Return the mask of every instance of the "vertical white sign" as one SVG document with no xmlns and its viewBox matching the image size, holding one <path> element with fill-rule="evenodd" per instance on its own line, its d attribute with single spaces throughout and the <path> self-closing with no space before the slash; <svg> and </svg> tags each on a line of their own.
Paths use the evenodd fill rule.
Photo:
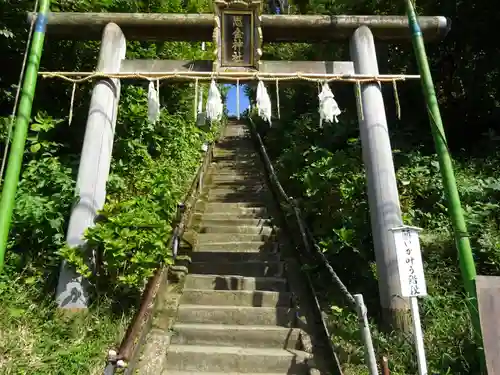
<svg viewBox="0 0 500 375">
<path fill-rule="evenodd" d="M 405 226 L 391 229 L 393 234 L 396 248 L 401 291 L 400 295 L 403 297 L 413 297 L 426 296 L 427 294 L 425 278 L 421 253 L 419 237 L 420 228 Z"/>
<path fill-rule="evenodd" d="M 400 283 L 401 290 L 399 294 L 403 297 L 409 297 L 411 311 L 413 323 L 415 343 L 419 375 L 428 375 L 423 337 L 419 312 L 417 297 L 427 295 L 426 285 L 420 246 L 419 237 L 420 228 L 406 226 L 390 229 L 393 234 L 396 248 Z"/>
</svg>

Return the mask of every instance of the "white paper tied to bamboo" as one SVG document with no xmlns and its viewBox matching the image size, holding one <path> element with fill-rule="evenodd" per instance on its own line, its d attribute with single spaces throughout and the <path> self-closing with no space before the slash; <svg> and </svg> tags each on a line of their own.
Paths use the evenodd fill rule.
<svg viewBox="0 0 500 375">
<path fill-rule="evenodd" d="M 320 127 L 322 127 L 323 120 L 330 123 L 334 122 L 337 123 L 339 122 L 337 118 L 341 113 L 337 103 L 334 98 L 333 94 L 327 83 L 325 82 L 322 87 L 322 89 L 318 96 L 319 98 Z"/>
<path fill-rule="evenodd" d="M 148 121 L 154 124 L 159 118 L 160 114 L 159 91 L 157 86 L 155 89 L 155 84 L 150 80 L 148 91 Z M 158 87 L 158 80 L 157 85 Z"/>
<path fill-rule="evenodd" d="M 260 79 L 257 87 L 256 100 L 256 105 L 258 110 L 258 114 L 262 119 L 266 121 L 271 125 L 271 116 L 272 112 L 271 101 L 266 88 Z"/>
<path fill-rule="evenodd" d="M 206 106 L 206 116 L 209 121 L 220 120 L 222 119 L 223 109 L 223 105 L 220 93 L 214 80 L 212 79 L 209 90 L 208 95 Z"/>
</svg>

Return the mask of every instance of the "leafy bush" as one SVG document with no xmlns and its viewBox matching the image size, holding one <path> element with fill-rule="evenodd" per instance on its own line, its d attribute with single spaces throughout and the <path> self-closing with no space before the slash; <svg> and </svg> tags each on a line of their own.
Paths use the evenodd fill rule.
<svg viewBox="0 0 500 375">
<path fill-rule="evenodd" d="M 309 225 L 332 265 L 352 293 L 363 293 L 372 317 L 377 318 L 379 307 L 370 222 L 360 144 L 348 116 L 341 119 L 341 123 L 318 128 L 317 114 L 290 114 L 270 127 L 257 121 L 282 182 L 287 192 L 299 201 Z M 429 296 L 422 301 L 422 312 L 430 371 L 441 373 L 477 373 L 476 343 L 471 333 L 468 311 L 465 305 L 458 262 L 436 157 L 427 155 L 398 141 L 403 150 L 394 150 L 398 185 L 404 223 L 424 228 L 421 238 Z M 478 272 L 482 274 L 500 274 L 500 229 L 497 218 L 500 210 L 498 168 L 493 161 L 499 157 L 495 155 L 484 159 L 469 158 L 455 163 L 458 184 L 471 236 Z M 338 307 L 344 305 L 327 276 L 322 276 L 316 266 L 314 276 L 322 293 L 321 298 L 332 306 L 332 331 L 348 374 L 362 373 L 363 351 L 353 341 L 359 340 L 356 314 Z M 410 339 L 396 333 L 388 334 L 380 332 L 372 326 L 377 352 L 389 354 L 394 374 L 414 373 L 416 366 Z M 452 310 L 455 318 L 449 319 Z"/>
<path fill-rule="evenodd" d="M 65 236 L 67 213 L 70 209 L 74 194 L 74 175 L 68 158 L 63 155 L 59 155 L 64 146 L 50 140 L 57 125 L 60 121 L 52 118 L 45 113 L 41 112 L 35 116 L 34 121 L 31 125 L 33 136 L 28 137 L 28 146 L 26 151 L 24 167 L 16 196 L 11 235 L 9 239 L 6 263 L 6 277 L 15 275 L 21 271 L 24 276 L 21 281 L 27 284 L 37 283 L 41 288 L 42 296 L 45 285 L 50 288 L 57 276 L 57 270 L 60 261 L 56 251 L 65 243 Z M 0 295 L 3 290 L 0 283 Z"/>
<path fill-rule="evenodd" d="M 206 134 L 197 128 L 186 113 L 169 114 L 163 109 L 159 122 L 152 124 L 147 121 L 146 95 L 142 88 L 127 87 L 125 98 L 120 105 L 119 129 L 115 149 L 115 158 L 113 162 L 113 173 L 110 177 L 108 192 L 111 198 L 107 202 L 96 225 L 88 230 L 86 234 L 89 248 L 96 249 L 99 255 L 98 273 L 94 273 L 87 263 L 86 252 L 81 249 L 64 247 L 60 254 L 96 285 L 105 286 L 107 290 L 120 289 L 128 292 L 141 290 L 145 282 L 161 264 L 169 264 L 172 260 L 171 250 L 166 246 L 171 233 L 171 224 L 177 209 L 177 205 L 184 197 L 187 187 L 191 183 L 202 156 L 201 143 L 215 134 L 216 126 L 211 133 Z"/>
</svg>

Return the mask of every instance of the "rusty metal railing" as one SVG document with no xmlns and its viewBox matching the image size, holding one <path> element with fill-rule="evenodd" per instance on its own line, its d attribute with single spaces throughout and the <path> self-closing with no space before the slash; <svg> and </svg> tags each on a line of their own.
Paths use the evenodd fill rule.
<svg viewBox="0 0 500 375">
<path fill-rule="evenodd" d="M 160 288 L 166 281 L 168 270 L 167 265 L 162 265 L 149 280 L 143 293 L 140 306 L 137 312 L 134 316 L 122 340 L 118 350 L 113 349 L 109 350 L 104 375 L 113 375 L 117 369 L 126 369 L 125 373 L 132 369 L 140 353 L 140 349 L 148 333 L 151 323 L 151 313 L 153 309 L 157 293 Z M 207 171 L 212 161 L 214 145 L 213 143 L 209 145 L 202 162 L 183 202 L 178 204 L 176 218 L 173 224 L 172 235 L 169 240 L 168 247 L 171 248 L 175 259 L 178 247 L 186 226 L 189 221 L 194 205 L 198 197 L 201 193 L 207 175 Z"/>
</svg>

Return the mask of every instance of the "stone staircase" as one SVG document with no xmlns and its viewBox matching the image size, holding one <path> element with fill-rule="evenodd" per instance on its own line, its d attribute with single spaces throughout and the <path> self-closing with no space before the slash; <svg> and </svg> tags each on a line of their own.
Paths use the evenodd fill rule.
<svg viewBox="0 0 500 375">
<path fill-rule="evenodd" d="M 298 326 L 297 314 L 285 273 L 285 263 L 280 255 L 270 214 L 271 194 L 267 187 L 263 173 L 263 167 L 245 125 L 232 120 L 227 126 L 222 140 L 216 145 L 207 183 L 195 207 L 188 232 L 193 242 L 189 272 L 184 281 L 184 289 L 179 295 L 177 315 L 171 328 L 166 358 L 162 365 L 164 375 L 185 375 L 196 373 L 209 375 L 226 373 L 293 374 L 306 374 L 312 371 L 312 355 L 303 348 L 307 336 Z"/>
</svg>

